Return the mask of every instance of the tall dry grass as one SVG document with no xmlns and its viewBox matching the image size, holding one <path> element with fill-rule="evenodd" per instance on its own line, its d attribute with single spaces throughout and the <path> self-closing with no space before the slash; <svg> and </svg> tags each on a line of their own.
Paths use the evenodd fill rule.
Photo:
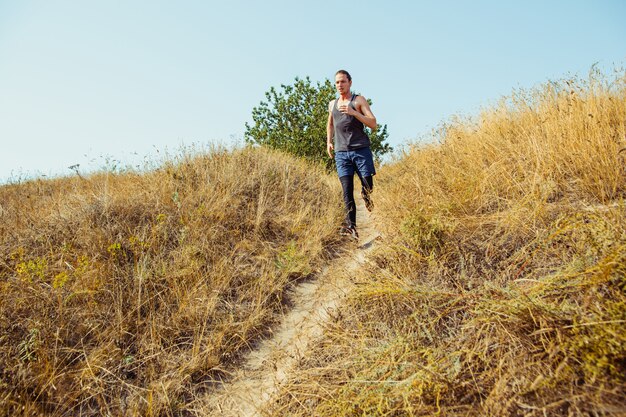
<svg viewBox="0 0 626 417">
<path fill-rule="evenodd" d="M 337 186 L 322 170 L 280 153 L 259 149 L 228 151 L 216 149 L 203 156 L 183 156 L 147 174 L 98 173 L 91 176 L 32 181 L 0 188 L 0 415 L 90 415 L 161 416 L 190 415 L 195 398 L 209 391 L 237 365 L 239 357 L 264 335 L 288 302 L 286 294 L 291 285 L 315 273 L 321 263 L 337 249 L 336 228 L 343 214 Z"/>
<path fill-rule="evenodd" d="M 546 84 L 529 91 L 517 91 L 475 118 L 452 120 L 433 136 L 434 144 L 416 145 L 380 172 L 376 194 L 376 219 L 386 239 L 347 305 L 285 387 L 278 402 L 266 410 L 267 415 L 318 416 L 580 416 L 626 415 L 626 161 L 626 75 L 622 69 L 607 77 L 593 70 L 587 79 L 571 79 Z"/>
</svg>

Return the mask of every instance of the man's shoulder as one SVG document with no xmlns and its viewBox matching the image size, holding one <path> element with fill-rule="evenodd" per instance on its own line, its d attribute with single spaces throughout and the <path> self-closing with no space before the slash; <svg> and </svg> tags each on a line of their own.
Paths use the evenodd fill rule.
<svg viewBox="0 0 626 417">
<path fill-rule="evenodd" d="M 361 95 L 357 95 L 354 99 L 354 104 L 356 108 L 360 110 L 361 109 L 365 106 L 365 107 L 369 106 L 369 105 L 366 98 L 365 97 Z"/>
</svg>

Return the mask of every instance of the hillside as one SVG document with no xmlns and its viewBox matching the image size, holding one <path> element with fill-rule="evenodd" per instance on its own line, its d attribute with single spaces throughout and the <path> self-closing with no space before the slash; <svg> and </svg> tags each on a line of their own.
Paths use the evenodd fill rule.
<svg viewBox="0 0 626 417">
<path fill-rule="evenodd" d="M 275 405 L 265 410 L 267 415 L 315 416 L 588 416 L 626 415 L 626 75 L 622 70 L 609 79 L 593 72 L 587 80 L 570 79 L 516 92 L 471 120 L 452 120 L 433 135 L 433 145 L 415 145 L 380 171 L 377 177 L 375 221 L 384 239 L 342 310 L 339 321 L 332 324 L 285 384 Z"/>
<path fill-rule="evenodd" d="M 268 332 L 288 305 L 287 290 L 313 274 L 338 251 L 337 227 L 342 219 L 338 185 L 317 168 L 283 154 L 255 148 L 229 152 L 217 149 L 201 156 L 182 156 L 151 173 L 99 173 L 91 176 L 32 181 L 0 188 L 0 415 L 147 415 L 162 416 L 188 414 L 189 404 L 231 373 L 252 343 Z"/>
</svg>

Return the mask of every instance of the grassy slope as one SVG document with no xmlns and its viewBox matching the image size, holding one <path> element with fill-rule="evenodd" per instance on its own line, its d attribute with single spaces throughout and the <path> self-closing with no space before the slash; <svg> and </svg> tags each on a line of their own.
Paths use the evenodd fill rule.
<svg viewBox="0 0 626 417">
<path fill-rule="evenodd" d="M 205 156 L 184 157 L 149 174 L 97 174 L 89 177 L 40 180 L 0 188 L 0 415 L 179 415 L 217 379 L 237 364 L 237 357 L 272 324 L 283 307 L 286 288 L 315 271 L 336 244 L 335 230 L 342 217 L 337 183 L 312 166 L 283 154 L 257 149 L 229 152 L 216 150 Z"/>
<path fill-rule="evenodd" d="M 363 283 L 350 299 L 339 320 L 313 350 L 267 415 L 322 416 L 419 415 L 477 416 L 616 415 L 626 412 L 626 179 L 626 77 L 622 71 L 609 80 L 595 73 L 587 80 L 569 80 L 515 93 L 474 120 L 454 120 L 436 134 L 437 145 L 416 146 L 379 173 L 375 196 L 378 226 L 387 238 L 373 265 L 364 272 Z"/>
</svg>

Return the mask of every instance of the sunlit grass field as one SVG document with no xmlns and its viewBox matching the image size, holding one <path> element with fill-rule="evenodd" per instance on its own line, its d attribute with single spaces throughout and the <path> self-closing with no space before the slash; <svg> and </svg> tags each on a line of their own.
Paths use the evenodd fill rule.
<svg viewBox="0 0 626 417">
<path fill-rule="evenodd" d="M 588 78 L 558 81 L 514 93 L 474 117 L 453 119 L 434 132 L 430 144 L 415 144 L 380 169 L 375 181 L 373 221 L 383 237 L 356 279 L 355 289 L 316 342 L 264 412 L 269 416 L 601 416 L 626 415 L 626 75 L 622 69 L 606 77 L 593 69 Z M 343 218 L 340 186 L 335 175 L 283 153 L 257 148 L 230 150 L 216 148 L 202 154 L 183 154 L 148 172 L 101 172 L 90 176 L 28 181 L 0 187 L 0 415 L 96 416 L 175 416 L 204 415 L 198 399 L 214 392 L 242 362 L 243 355 L 278 322 L 289 305 L 288 289 L 316 274 L 329 259 L 354 248 L 342 244 L 336 231 Z"/>
<path fill-rule="evenodd" d="M 281 317 L 287 289 L 314 273 L 338 248 L 336 230 L 342 219 L 339 185 L 322 170 L 281 153 L 251 148 L 237 151 L 213 150 L 204 155 L 184 155 L 149 173 L 100 173 L 89 176 L 34 181 L 0 187 L 0 415 L 53 415 L 168 416 L 185 414 L 196 397 L 208 392 L 238 364 L 239 357 Z"/>
<path fill-rule="evenodd" d="M 362 281 L 339 316 L 290 380 L 267 415 L 314 416 L 587 416 L 626 415 L 626 77 L 622 69 L 607 77 L 593 70 L 587 79 L 569 79 L 515 92 L 473 118 L 451 120 L 434 134 L 430 145 L 414 145 L 379 172 L 375 194 L 377 227 L 385 236 L 372 264 L 363 271 Z"/>
</svg>

